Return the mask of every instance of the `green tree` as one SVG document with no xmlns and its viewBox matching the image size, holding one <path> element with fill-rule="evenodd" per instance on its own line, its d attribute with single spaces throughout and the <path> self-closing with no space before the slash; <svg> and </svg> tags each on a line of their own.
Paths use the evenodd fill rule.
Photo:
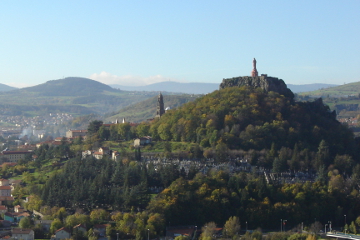
<svg viewBox="0 0 360 240">
<path fill-rule="evenodd" d="M 240 227 L 239 218 L 235 216 L 231 216 L 226 222 L 223 229 L 225 230 L 225 233 L 227 237 L 232 238 L 238 234 L 240 230 Z"/>
<path fill-rule="evenodd" d="M 190 240 L 190 237 L 188 236 L 181 235 L 174 238 L 176 239 L 173 240 Z"/>
<path fill-rule="evenodd" d="M 104 221 L 110 220 L 109 219 L 110 215 L 109 214 L 106 210 L 102 209 L 95 209 L 91 211 L 90 216 L 91 221 L 95 224 L 100 223 Z"/>
<path fill-rule="evenodd" d="M 208 222 L 210 223 L 206 223 L 202 228 L 202 234 L 200 236 L 200 240 L 211 240 L 215 239 L 216 225 L 214 222 Z"/>
<path fill-rule="evenodd" d="M 228 149 L 226 145 L 227 144 L 220 142 L 222 143 L 217 144 L 216 146 L 215 153 L 216 161 L 221 162 L 225 162 L 228 155 Z"/>
<path fill-rule="evenodd" d="M 148 136 L 150 133 L 150 125 L 146 123 L 140 123 L 136 128 L 136 133 L 138 137 Z"/>
<path fill-rule="evenodd" d="M 19 223 L 19 227 L 22 228 L 31 228 L 33 224 L 32 223 L 31 219 L 29 217 L 25 217 L 21 219 Z"/>
<path fill-rule="evenodd" d="M 103 125 L 99 128 L 98 133 L 98 134 L 101 140 L 109 140 L 110 136 L 110 132 L 109 129 L 108 129 Z"/>
<path fill-rule="evenodd" d="M 88 126 L 88 134 L 87 132 L 88 136 L 91 136 L 97 133 L 102 125 L 103 123 L 104 122 L 97 120 L 93 120 L 95 121 L 90 122 Z"/>
<path fill-rule="evenodd" d="M 280 173 L 286 171 L 287 166 L 286 161 L 285 159 L 285 161 L 277 157 L 274 160 L 273 165 L 273 169 L 271 170 L 275 173 Z"/>
<path fill-rule="evenodd" d="M 350 232 L 354 234 L 357 234 L 357 228 L 354 221 L 352 221 L 349 227 Z"/>
<path fill-rule="evenodd" d="M 55 218 L 52 222 L 50 227 L 50 231 L 52 235 L 54 232 L 62 227 L 63 227 L 63 223 L 59 220 L 61 219 Z"/>
</svg>

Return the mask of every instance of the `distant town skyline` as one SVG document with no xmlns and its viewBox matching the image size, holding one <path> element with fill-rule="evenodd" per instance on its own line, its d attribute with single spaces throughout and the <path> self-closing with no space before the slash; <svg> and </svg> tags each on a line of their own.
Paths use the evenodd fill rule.
<svg viewBox="0 0 360 240">
<path fill-rule="evenodd" d="M 360 81 L 360 46 L 359 14 L 360 2 L 356 0 L 338 1 L 239 1 L 234 0 L 224 1 L 114 1 L 21 1 L 2 1 L 0 11 L 0 74 L 0 83 L 17 87 L 34 86 L 48 81 L 73 76 L 90 78 L 106 84 L 116 84 L 130 86 L 137 86 L 166 81 L 220 83 L 225 78 L 240 76 L 251 76 L 253 59 L 256 58 L 258 75 L 265 74 L 283 79 L 288 84 L 299 84 L 322 83 L 341 84 Z"/>
</svg>

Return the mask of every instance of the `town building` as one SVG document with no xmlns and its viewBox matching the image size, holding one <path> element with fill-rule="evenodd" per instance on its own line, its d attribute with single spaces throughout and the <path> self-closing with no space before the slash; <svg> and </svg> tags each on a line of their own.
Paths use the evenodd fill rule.
<svg viewBox="0 0 360 240">
<path fill-rule="evenodd" d="M 2 163 L 5 162 L 15 162 L 17 163 L 20 159 L 24 160 L 27 155 L 31 154 L 31 151 L 11 151 L 5 150 L 0 153 L 0 160 Z"/>
<path fill-rule="evenodd" d="M 11 231 L 12 237 L 13 239 L 34 240 L 34 231 L 31 229 L 18 228 L 13 228 Z"/>
<path fill-rule="evenodd" d="M 68 130 L 66 133 L 66 137 L 69 138 L 84 137 L 86 137 L 88 130 Z"/>
</svg>

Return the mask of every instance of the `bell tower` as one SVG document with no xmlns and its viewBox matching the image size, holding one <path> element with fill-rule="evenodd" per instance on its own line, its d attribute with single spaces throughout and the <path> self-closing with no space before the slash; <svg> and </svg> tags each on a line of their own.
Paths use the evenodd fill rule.
<svg viewBox="0 0 360 240">
<path fill-rule="evenodd" d="M 252 78 L 253 77 L 257 77 L 258 76 L 258 72 L 256 68 L 256 64 L 257 62 L 255 58 L 253 60 L 253 69 L 251 73 Z"/>
</svg>

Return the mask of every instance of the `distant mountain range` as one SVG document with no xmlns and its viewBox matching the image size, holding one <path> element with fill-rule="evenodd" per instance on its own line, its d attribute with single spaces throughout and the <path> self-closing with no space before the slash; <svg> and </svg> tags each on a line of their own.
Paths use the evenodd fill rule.
<svg viewBox="0 0 360 240">
<path fill-rule="evenodd" d="M 115 85 L 110 85 L 111 87 L 127 91 L 151 91 L 172 92 L 176 93 L 197 94 L 206 94 L 214 91 L 219 89 L 219 84 L 217 83 L 183 83 L 177 82 L 168 81 L 164 82 L 156 83 L 144 86 L 127 86 L 119 85 L 113 84 Z"/>
<path fill-rule="evenodd" d="M 323 88 L 311 91 L 305 91 L 300 94 L 305 96 L 305 95 L 317 97 L 325 96 L 338 97 L 344 97 L 358 95 L 360 94 L 360 82 L 354 82 L 348 84 L 338 85 L 334 87 L 327 88 Z"/>
<path fill-rule="evenodd" d="M 172 92 L 176 93 L 199 94 L 207 94 L 219 89 L 220 83 L 184 83 L 167 81 L 165 82 L 156 83 L 143 86 L 127 86 L 112 84 L 111 87 L 122 90 L 127 91 L 151 91 Z M 288 88 L 295 93 L 311 91 L 317 90 L 319 89 L 333 87 L 338 85 L 330 84 L 315 83 L 313 84 L 305 84 L 301 85 L 287 84 Z"/>
<path fill-rule="evenodd" d="M 13 87 L 3 84 L 0 83 L 0 92 L 1 92 L 9 91 L 14 90 L 18 88 Z"/>
<path fill-rule="evenodd" d="M 316 83 L 313 84 L 303 84 L 301 85 L 287 84 L 287 87 L 294 93 L 306 92 L 319 90 L 320 89 L 325 89 L 335 87 L 339 85 L 332 84 Z"/>
<path fill-rule="evenodd" d="M 182 83 L 169 81 L 151 84 L 144 86 L 127 86 L 115 84 L 107 85 L 90 79 L 77 77 L 69 77 L 64 79 L 54 80 L 50 80 L 45 83 L 30 87 L 22 88 L 21 89 L 13 87 L 0 83 L 0 92 L 5 92 L 15 90 L 37 92 L 43 96 L 49 95 L 50 96 L 55 96 L 86 95 L 99 91 L 107 91 L 112 92 L 118 90 L 128 91 L 165 92 L 193 94 L 207 94 L 219 89 L 220 83 L 201 83 L 197 82 L 189 83 Z M 287 84 L 288 88 L 295 93 L 315 91 L 331 87 L 335 87 L 339 85 L 331 84 L 315 83 L 313 84 L 303 84 L 301 85 Z"/>
</svg>

